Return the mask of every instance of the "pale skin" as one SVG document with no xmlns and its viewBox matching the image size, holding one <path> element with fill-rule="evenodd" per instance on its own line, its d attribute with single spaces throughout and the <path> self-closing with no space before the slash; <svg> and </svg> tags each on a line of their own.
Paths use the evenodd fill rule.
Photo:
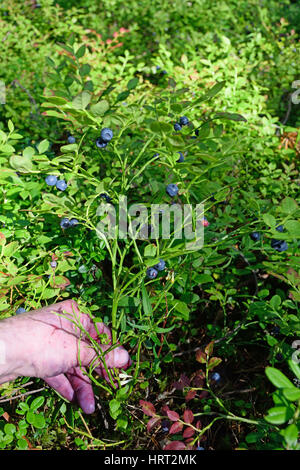
<svg viewBox="0 0 300 470">
<path fill-rule="evenodd" d="M 102 351 L 110 350 L 104 357 L 105 363 L 108 369 L 126 369 L 131 363 L 128 353 L 121 345 L 111 349 L 111 333 L 108 327 L 102 323 L 97 323 L 96 328 L 89 315 L 80 312 L 77 302 L 71 300 L 67 300 L 56 304 L 14 316 L 0 321 L 0 342 L 5 350 L 4 360 L 0 361 L 0 384 L 13 380 L 20 376 L 37 377 L 42 379 L 62 396 L 72 402 L 77 402 L 85 413 L 93 413 L 95 409 L 95 400 L 91 382 L 85 373 L 87 368 L 92 364 L 96 365 L 95 372 L 109 381 L 108 376 L 103 363 L 95 349 L 91 345 L 90 341 L 77 325 L 79 324 L 99 345 Z M 100 344 L 98 333 L 107 335 L 108 344 Z"/>
</svg>

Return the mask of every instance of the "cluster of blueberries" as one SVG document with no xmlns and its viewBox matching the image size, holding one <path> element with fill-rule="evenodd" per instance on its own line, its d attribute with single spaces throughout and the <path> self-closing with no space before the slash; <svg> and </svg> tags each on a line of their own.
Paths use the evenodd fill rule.
<svg viewBox="0 0 300 470">
<path fill-rule="evenodd" d="M 174 126 L 174 130 L 177 131 L 181 131 L 183 125 L 184 126 L 189 124 L 189 121 L 187 117 L 186 116 L 182 116 L 181 118 L 180 116 L 179 123 L 175 123 Z"/>
<path fill-rule="evenodd" d="M 64 179 L 60 180 L 58 180 L 57 176 L 53 175 L 48 175 L 45 179 L 46 184 L 49 186 L 56 186 L 56 188 L 64 192 L 67 187 L 67 184 L 65 180 Z"/>
<path fill-rule="evenodd" d="M 100 138 L 99 136 L 96 140 L 96 146 L 99 148 L 105 148 L 110 141 L 112 140 L 113 136 L 113 131 L 109 128 L 103 128 L 101 131 Z"/>
<path fill-rule="evenodd" d="M 164 260 L 160 259 L 159 263 L 150 268 L 147 269 L 146 274 L 149 279 L 155 279 L 157 276 L 158 275 L 158 271 L 163 271 L 165 268 L 166 264 Z"/>
<path fill-rule="evenodd" d="M 286 251 L 288 249 L 288 245 L 286 241 L 284 240 L 271 239 L 271 247 L 276 250 L 280 252 Z M 250 235 L 251 239 L 254 241 L 259 241 L 261 237 L 261 234 L 258 232 L 252 232 Z M 281 225 L 280 225 L 276 227 L 276 229 L 277 231 L 282 233 L 284 231 L 284 227 Z"/>
<path fill-rule="evenodd" d="M 70 219 L 68 218 L 62 218 L 60 222 L 60 226 L 64 229 L 67 229 L 75 226 L 79 224 L 79 221 L 75 218 Z"/>
</svg>

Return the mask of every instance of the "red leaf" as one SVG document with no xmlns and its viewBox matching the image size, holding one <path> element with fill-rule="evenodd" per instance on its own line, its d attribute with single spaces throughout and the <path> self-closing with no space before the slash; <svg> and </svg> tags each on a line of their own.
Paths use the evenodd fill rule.
<svg viewBox="0 0 300 470">
<path fill-rule="evenodd" d="M 185 423 L 190 424 L 193 422 L 194 418 L 193 412 L 190 410 L 185 410 L 184 412 L 183 419 Z"/>
<path fill-rule="evenodd" d="M 172 441 L 171 443 L 165 446 L 163 450 L 185 450 L 186 448 L 185 444 L 183 442 L 179 441 Z"/>
<path fill-rule="evenodd" d="M 214 342 L 215 341 L 211 341 L 205 348 L 205 353 L 209 356 L 211 356 L 213 352 Z"/>
<path fill-rule="evenodd" d="M 185 428 L 185 429 L 183 433 L 183 437 L 185 438 L 189 438 L 191 437 L 195 434 L 195 430 L 193 428 L 189 427 Z"/>
<path fill-rule="evenodd" d="M 170 411 L 168 405 L 164 405 L 161 409 L 161 411 L 163 415 L 167 416 L 167 412 Z"/>
<path fill-rule="evenodd" d="M 169 434 L 175 434 L 181 431 L 183 427 L 183 423 L 181 423 L 177 421 L 178 422 L 174 422 L 171 426 L 169 430 Z"/>
<path fill-rule="evenodd" d="M 154 417 L 156 415 L 156 411 L 154 406 L 151 402 L 140 400 L 139 403 L 142 408 L 143 412 L 148 416 Z"/>
<path fill-rule="evenodd" d="M 186 394 L 185 399 L 187 402 L 193 399 L 196 395 L 196 390 L 188 390 L 190 391 Z"/>
<path fill-rule="evenodd" d="M 196 355 L 196 360 L 201 363 L 205 364 L 206 363 L 207 355 L 203 352 L 201 350 L 197 350 Z"/>
<path fill-rule="evenodd" d="M 213 357 L 209 360 L 208 366 L 208 370 L 210 370 L 219 365 L 222 361 L 222 359 L 221 358 Z"/>
<path fill-rule="evenodd" d="M 150 419 L 147 424 L 147 431 L 150 432 L 154 427 L 160 423 L 160 418 L 158 417 L 154 417 L 150 418 Z"/>
<path fill-rule="evenodd" d="M 168 410 L 167 413 L 168 418 L 172 421 L 177 421 L 181 418 L 180 417 L 178 413 L 170 410 Z"/>
<path fill-rule="evenodd" d="M 201 429 L 202 425 L 201 421 L 199 419 L 196 423 L 196 427 L 197 429 Z"/>
</svg>

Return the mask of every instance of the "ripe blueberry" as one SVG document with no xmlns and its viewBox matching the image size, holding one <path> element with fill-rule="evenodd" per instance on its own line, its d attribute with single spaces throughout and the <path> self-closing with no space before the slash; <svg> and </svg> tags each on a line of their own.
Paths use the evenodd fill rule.
<svg viewBox="0 0 300 470">
<path fill-rule="evenodd" d="M 286 251 L 288 249 L 288 245 L 286 241 L 282 240 L 271 239 L 271 247 L 276 250 L 280 252 Z"/>
<path fill-rule="evenodd" d="M 64 191 L 67 187 L 67 182 L 66 184 L 65 180 L 58 180 L 56 183 L 56 188 L 62 191 Z"/>
<path fill-rule="evenodd" d="M 69 228 L 70 224 L 70 220 L 67 218 L 63 218 L 62 220 L 61 218 L 60 225 L 63 229 L 65 229 Z"/>
<path fill-rule="evenodd" d="M 160 156 L 159 155 L 159 153 L 155 153 L 152 158 Z"/>
<path fill-rule="evenodd" d="M 54 186 L 55 185 L 57 181 L 57 177 L 53 175 L 48 175 L 45 179 L 46 184 L 50 186 Z"/>
<path fill-rule="evenodd" d="M 182 128 L 180 124 L 179 123 L 175 123 L 174 126 L 174 130 L 177 131 L 181 131 Z"/>
<path fill-rule="evenodd" d="M 221 377 L 219 373 L 217 372 L 216 372 L 212 374 L 211 379 L 215 381 L 216 382 L 220 381 Z"/>
<path fill-rule="evenodd" d="M 101 131 L 100 138 L 101 136 L 102 141 L 108 143 L 113 137 L 113 131 L 109 128 L 103 128 Z"/>
<path fill-rule="evenodd" d="M 284 229 L 283 225 L 280 225 L 276 227 L 276 229 L 277 231 L 282 233 L 284 230 Z"/>
<path fill-rule="evenodd" d="M 250 234 L 250 238 L 254 241 L 259 241 L 261 237 L 260 233 L 256 232 L 253 232 Z"/>
<path fill-rule="evenodd" d="M 150 279 L 154 279 L 156 278 L 158 273 L 156 269 L 152 268 L 148 268 L 146 272 L 147 277 Z"/>
<path fill-rule="evenodd" d="M 74 136 L 69 136 L 68 138 L 68 142 L 69 144 L 73 144 L 77 141 L 76 140 Z"/>
<path fill-rule="evenodd" d="M 107 195 L 108 194 L 102 193 L 100 195 L 101 198 L 105 199 L 107 203 L 109 203 L 113 200 Z"/>
<path fill-rule="evenodd" d="M 184 160 L 184 154 L 183 156 L 182 152 L 176 152 L 179 153 L 180 157 L 177 161 L 179 163 L 183 162 Z"/>
<path fill-rule="evenodd" d="M 79 221 L 75 218 L 72 218 L 69 222 L 69 226 L 72 227 L 77 225 L 78 223 L 79 225 Z"/>
<path fill-rule="evenodd" d="M 175 184 L 169 184 L 166 189 L 167 194 L 172 197 L 176 196 L 178 193 L 178 186 Z"/>
<path fill-rule="evenodd" d="M 154 270 L 155 269 L 158 271 L 163 271 L 165 268 L 166 264 L 164 260 L 160 259 L 159 263 L 154 266 Z"/>
<path fill-rule="evenodd" d="M 50 262 L 50 266 L 53 268 L 56 268 L 57 267 L 57 263 L 55 260 Z"/>
<path fill-rule="evenodd" d="M 102 137 L 100 137 L 96 139 L 96 146 L 99 148 L 105 148 L 107 146 L 107 142 L 105 142 L 100 138 Z"/>
<path fill-rule="evenodd" d="M 21 307 L 20 307 L 16 310 L 16 314 L 19 314 L 27 312 L 25 311 L 27 310 Z"/>
<path fill-rule="evenodd" d="M 182 118 L 181 116 L 179 122 L 181 126 L 187 125 L 189 122 L 188 118 L 186 116 L 182 116 Z"/>
<path fill-rule="evenodd" d="M 198 446 L 196 450 L 200 451 L 205 450 L 204 447 Z"/>
</svg>

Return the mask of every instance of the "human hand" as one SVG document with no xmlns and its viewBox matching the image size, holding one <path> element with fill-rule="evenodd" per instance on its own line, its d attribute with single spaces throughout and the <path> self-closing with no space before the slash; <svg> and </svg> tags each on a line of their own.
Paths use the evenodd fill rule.
<svg viewBox="0 0 300 470">
<path fill-rule="evenodd" d="M 86 369 L 94 360 L 96 364 L 95 369 L 96 373 L 108 380 L 108 376 L 103 363 L 87 337 L 81 330 L 81 328 L 85 331 L 96 341 L 103 352 L 111 348 L 111 333 L 108 327 L 101 323 L 97 323 L 97 328 L 88 315 L 81 312 L 76 302 L 71 300 L 67 300 L 41 309 L 20 314 L 0 321 L 0 340 L 5 346 L 5 358 L 4 365 L 0 365 L 0 384 L 12 380 L 20 376 L 37 377 L 41 378 L 62 396 L 73 403 L 77 400 L 84 413 L 92 413 L 95 409 L 95 401 L 91 381 L 85 373 Z M 117 346 L 104 355 L 105 363 L 108 369 L 117 368 L 126 369 L 131 363 L 128 353 L 122 346 Z M 106 333 L 109 339 L 109 344 L 100 344 L 97 331 L 101 334 Z"/>
</svg>

